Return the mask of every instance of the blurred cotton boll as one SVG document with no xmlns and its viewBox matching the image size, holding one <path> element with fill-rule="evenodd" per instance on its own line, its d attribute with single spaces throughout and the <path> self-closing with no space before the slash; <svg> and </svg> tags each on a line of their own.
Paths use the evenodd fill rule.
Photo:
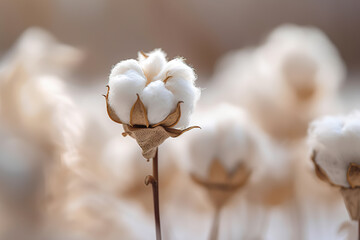
<svg viewBox="0 0 360 240">
<path fill-rule="evenodd" d="M 271 33 L 263 44 L 258 47 L 231 52 L 224 57 L 218 65 L 214 78 L 214 83 L 210 90 L 208 101 L 214 101 L 215 95 L 247 108 L 258 123 L 271 135 L 280 140 L 289 139 L 297 139 L 305 137 L 308 123 L 313 119 L 326 113 L 337 111 L 337 94 L 341 83 L 345 77 L 345 67 L 335 47 L 321 31 L 314 28 L 291 25 L 285 25 L 277 28 Z"/>
<path fill-rule="evenodd" d="M 68 71 L 69 64 L 65 66 L 55 60 L 58 55 L 65 54 L 66 51 L 55 52 L 61 44 L 52 39 L 51 36 L 41 30 L 30 30 L 14 47 L 1 62 L 0 85 L 0 126 L 5 129 L 0 136 L 1 146 L 1 162 L 0 171 L 3 172 L 1 182 L 4 193 L 4 208 L 8 209 L 8 223 L 23 229 L 21 235 L 10 226 L 4 231 L 5 239 L 48 239 L 53 237 L 52 233 L 47 233 L 61 217 L 50 210 L 54 204 L 58 204 L 62 198 L 56 198 L 59 194 L 61 188 L 54 189 L 51 184 L 61 167 L 77 161 L 79 155 L 77 151 L 80 137 L 82 133 L 82 120 L 75 106 L 67 92 L 63 79 L 50 73 L 64 70 Z M 43 47 L 49 48 L 43 51 Z"/>
<path fill-rule="evenodd" d="M 19 38 L 10 51 L 4 56 L 0 65 L 0 73 L 7 67 L 16 64 L 21 64 L 32 74 L 38 74 L 51 73 L 62 74 L 69 72 L 83 60 L 84 53 L 76 48 L 59 42 L 55 37 L 45 30 L 37 27 L 33 27 L 26 30 Z"/>
<path fill-rule="evenodd" d="M 301 93 L 305 89 L 310 89 L 312 84 L 315 92 L 317 93 L 313 94 L 325 97 L 336 95 L 340 84 L 345 79 L 345 68 L 340 56 L 335 46 L 330 41 L 324 33 L 317 29 L 309 27 L 299 27 L 292 25 L 284 25 L 274 30 L 269 36 L 266 43 L 263 47 L 264 53 L 264 57 L 273 63 L 275 68 L 282 70 L 283 80 L 288 82 L 292 89 Z M 301 98 L 301 95 L 297 94 L 297 97 Z"/>
<path fill-rule="evenodd" d="M 349 188 L 350 184 L 347 174 L 351 163 L 360 164 L 360 152 L 358 146 L 360 142 L 360 112 L 356 111 L 346 116 L 329 116 L 318 119 L 312 123 L 309 129 L 309 137 L 308 139 L 311 150 L 314 151 L 314 161 L 321 169 L 331 183 L 344 187 Z"/>
<path fill-rule="evenodd" d="M 180 160 L 182 167 L 192 178 L 191 183 L 187 183 L 188 188 L 200 195 L 188 202 L 188 208 L 193 208 L 193 214 L 198 214 L 199 221 L 201 217 L 208 214 L 208 218 L 213 219 L 213 209 L 209 210 L 208 204 L 212 202 L 214 209 L 219 208 L 223 210 L 220 215 L 219 238 L 237 239 L 243 237 L 261 237 L 265 221 L 258 221 L 260 216 L 264 216 L 264 207 L 272 194 L 278 194 L 270 191 L 283 180 L 288 180 L 281 171 L 286 171 L 287 165 L 280 167 L 280 171 L 274 172 L 279 167 L 270 167 L 281 165 L 276 162 L 280 160 L 271 148 L 271 143 L 254 123 L 245 111 L 229 104 L 219 104 L 210 109 L 200 109 L 195 113 L 193 123 L 200 125 L 202 129 L 190 132 L 182 137 L 182 146 L 179 150 L 186 161 Z M 206 184 L 219 184 L 232 187 L 239 185 L 229 196 L 230 190 L 225 191 L 208 189 Z M 243 209 L 255 210 L 247 220 L 253 229 L 247 231 L 244 220 L 248 211 Z M 211 223 L 202 219 L 202 224 L 208 224 L 207 231 L 207 238 L 211 229 Z M 196 203 L 201 200 L 208 203 L 200 208 Z M 219 178 L 223 171 L 227 178 Z M 279 183 L 274 183 L 273 179 L 279 179 Z M 183 175 L 182 179 L 190 178 Z"/>
<path fill-rule="evenodd" d="M 246 113 L 230 105 L 223 104 L 207 112 L 199 112 L 194 121 L 203 128 L 188 134 L 187 139 L 192 161 L 189 159 L 190 171 L 202 178 L 206 178 L 211 164 L 217 158 L 230 175 L 239 165 L 243 164 L 250 169 L 256 165 L 256 161 L 253 157 L 253 150 L 254 138 L 256 133 L 251 124 L 247 119 Z"/>
</svg>

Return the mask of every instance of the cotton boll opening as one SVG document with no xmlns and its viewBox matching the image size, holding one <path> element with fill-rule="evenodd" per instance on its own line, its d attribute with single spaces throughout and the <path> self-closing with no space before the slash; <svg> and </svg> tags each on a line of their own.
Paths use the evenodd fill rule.
<svg viewBox="0 0 360 240">
<path fill-rule="evenodd" d="M 126 123 L 130 123 L 130 113 L 131 109 L 137 98 L 136 94 L 140 94 L 144 88 L 146 82 L 145 78 L 136 71 L 132 70 L 128 70 L 123 74 L 110 77 L 109 81 L 109 85 L 110 89 L 108 99 L 109 103 L 122 122 Z"/>
<path fill-rule="evenodd" d="M 160 122 L 166 118 L 170 113 L 174 111 L 176 104 L 176 102 L 173 94 L 167 89 L 162 81 L 158 80 L 159 81 L 152 82 L 146 86 L 140 96 L 142 101 L 144 105 L 147 110 L 147 114 L 148 118 L 150 124 L 155 124 Z"/>
<path fill-rule="evenodd" d="M 157 49 L 147 54 L 147 57 L 145 57 L 140 54 L 139 55 L 139 63 L 145 75 L 147 80 L 147 84 L 151 83 L 153 81 L 157 79 L 153 78 L 158 75 L 163 68 L 167 62 L 166 58 L 166 54 L 160 49 Z"/>
</svg>

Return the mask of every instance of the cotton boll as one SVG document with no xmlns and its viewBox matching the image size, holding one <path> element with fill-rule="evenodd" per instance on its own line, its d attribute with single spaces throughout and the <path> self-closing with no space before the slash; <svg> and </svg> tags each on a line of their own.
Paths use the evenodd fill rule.
<svg viewBox="0 0 360 240">
<path fill-rule="evenodd" d="M 135 70 L 129 69 L 124 74 L 114 75 L 115 76 L 110 75 L 109 84 L 110 89 L 108 99 L 109 103 L 122 122 L 130 124 L 130 115 L 131 109 L 135 102 L 137 98 L 137 94 L 141 94 L 141 93 L 145 86 L 146 81 L 144 77 Z M 121 72 L 123 69 L 117 69 Z"/>
<path fill-rule="evenodd" d="M 149 83 L 155 80 L 157 80 L 153 78 L 158 75 L 165 65 L 167 63 L 166 58 L 166 54 L 160 49 L 156 49 L 148 54 L 147 53 L 148 57 L 144 57 L 140 52 L 139 55 L 139 63 L 144 72 L 145 75 L 147 79 L 147 83 Z"/>
<path fill-rule="evenodd" d="M 147 110 L 147 114 L 148 118 L 150 124 L 155 124 L 160 122 L 166 118 L 174 110 L 174 106 L 176 106 L 176 101 L 175 103 L 174 95 L 167 89 L 162 81 L 158 80 L 159 81 L 152 82 L 146 86 L 141 94 L 141 100 L 143 101 L 144 105 Z"/>
<path fill-rule="evenodd" d="M 195 131 L 187 134 L 190 152 L 190 171 L 201 177 L 206 177 L 209 169 L 214 160 L 218 160 L 228 172 L 230 174 L 243 163 L 247 167 L 252 168 L 254 159 L 252 153 L 253 149 L 251 140 L 256 132 L 248 121 L 246 114 L 239 109 L 230 105 L 223 104 L 217 106 L 212 110 L 200 113 L 195 122 L 202 127 L 201 131 Z"/>
<path fill-rule="evenodd" d="M 350 186 L 347 180 L 347 171 L 350 163 L 355 163 L 360 164 L 360 150 L 358 147 L 360 143 L 360 116 L 359 112 L 356 112 L 347 116 L 325 117 L 313 122 L 309 130 L 309 143 L 311 147 L 316 153 L 315 161 L 325 172 L 329 178 L 330 181 L 337 185 L 348 187 Z"/>
<path fill-rule="evenodd" d="M 123 123 L 129 123 L 130 116 L 130 111 L 136 99 L 136 93 L 139 93 L 147 111 L 149 123 L 154 124 L 158 123 L 165 119 L 175 109 L 178 102 L 182 101 L 181 108 L 181 115 L 179 121 L 174 127 L 177 128 L 185 128 L 189 123 L 189 118 L 200 95 L 200 90 L 193 85 L 196 78 L 193 69 L 185 64 L 182 59 L 178 58 L 171 61 L 167 62 L 165 53 L 158 49 L 147 54 L 140 52 L 137 60 L 129 60 L 123 61 L 116 65 L 112 71 L 109 78 L 110 91 L 107 99 L 108 103 L 113 109 Z"/>
</svg>

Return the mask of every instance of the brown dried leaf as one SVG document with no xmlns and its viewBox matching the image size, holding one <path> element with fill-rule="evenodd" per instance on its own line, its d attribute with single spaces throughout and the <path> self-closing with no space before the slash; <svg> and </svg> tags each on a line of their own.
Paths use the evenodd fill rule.
<svg viewBox="0 0 360 240">
<path fill-rule="evenodd" d="M 351 188 L 359 187 L 360 185 L 360 165 L 359 165 L 355 163 L 350 163 L 349 168 L 348 166 L 347 177 L 348 183 L 350 184 Z"/>
<path fill-rule="evenodd" d="M 311 154 L 311 159 L 315 167 L 315 172 L 317 177 L 321 180 L 328 183 L 333 186 L 337 186 L 335 184 L 331 182 L 325 171 L 321 169 L 319 165 L 317 164 L 315 158 L 316 160 L 316 155 L 317 155 L 316 151 L 313 151 L 312 156 Z"/>
<path fill-rule="evenodd" d="M 106 101 L 106 106 L 108 115 L 110 119 L 117 123 L 122 124 L 122 122 L 118 116 L 116 114 L 114 110 L 113 110 L 108 102 L 108 99 L 110 88 L 108 85 L 106 87 L 108 88 L 106 96 L 105 95 Z"/>
<path fill-rule="evenodd" d="M 227 183 L 229 178 L 228 174 L 226 170 L 217 158 L 212 163 L 209 170 L 208 178 L 211 182 L 222 183 Z"/>
<path fill-rule="evenodd" d="M 171 128 L 165 128 L 169 135 L 169 136 L 174 138 L 179 136 L 186 132 L 191 130 L 195 128 L 197 128 L 202 129 L 198 126 L 193 126 L 182 130 Z"/>
<path fill-rule="evenodd" d="M 194 175 L 191 176 L 193 180 L 200 185 L 206 188 L 211 199 L 216 207 L 220 207 L 228 201 L 238 189 L 245 185 L 251 174 L 251 171 L 244 166 L 245 165 L 240 165 L 237 169 L 233 175 L 229 174 L 216 158 L 213 162 L 210 167 L 208 179 L 201 179 Z"/>
<path fill-rule="evenodd" d="M 343 197 L 347 210 L 352 220 L 360 220 L 360 188 L 356 188 L 352 189 L 348 188 L 341 188 L 341 193 Z"/>
<path fill-rule="evenodd" d="M 139 96 L 139 94 L 137 94 L 137 99 L 135 103 L 132 107 L 130 113 L 130 125 L 133 126 L 144 126 L 149 127 L 149 121 L 148 123 L 147 113 L 146 109 Z"/>
<path fill-rule="evenodd" d="M 247 181 L 249 178 L 251 174 L 251 171 L 244 165 L 246 164 L 243 164 L 239 165 L 234 173 L 235 174 L 230 175 L 230 180 L 231 184 L 237 185 L 239 187 L 243 186 Z"/>
<path fill-rule="evenodd" d="M 165 119 L 158 123 L 152 126 L 152 127 L 161 126 L 159 125 L 170 128 L 174 126 L 179 122 L 181 115 L 181 111 L 180 104 L 184 102 L 180 101 L 177 104 L 177 106 L 174 112 L 168 115 Z"/>
</svg>

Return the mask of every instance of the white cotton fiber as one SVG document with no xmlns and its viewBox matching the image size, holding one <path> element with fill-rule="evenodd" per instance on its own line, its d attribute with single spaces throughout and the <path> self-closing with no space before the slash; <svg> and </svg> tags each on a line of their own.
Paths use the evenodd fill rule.
<svg viewBox="0 0 360 240">
<path fill-rule="evenodd" d="M 180 58 L 176 58 L 168 62 L 164 67 L 157 78 L 164 79 L 169 76 L 173 79 L 183 79 L 188 81 L 193 82 L 196 80 L 196 76 L 193 69 L 184 62 L 184 59 Z"/>
<path fill-rule="evenodd" d="M 182 59 L 178 58 L 170 61 L 168 63 L 158 77 L 161 79 L 165 79 L 169 77 L 166 82 L 165 86 L 174 94 L 176 101 L 184 101 L 181 105 L 181 111 L 182 115 L 179 121 L 175 127 L 180 128 L 187 127 L 190 121 L 190 117 L 200 96 L 200 90 L 194 86 L 194 81 L 196 80 L 196 76 L 193 69 L 184 63 Z"/>
<path fill-rule="evenodd" d="M 128 71 L 131 70 L 139 74 L 142 78 L 146 78 L 143 72 L 141 67 L 137 61 L 133 59 L 130 59 L 122 61 L 121 62 L 115 65 L 111 71 L 109 78 L 117 77 L 119 75 L 124 74 Z"/>
<path fill-rule="evenodd" d="M 144 73 L 148 80 L 148 82 L 155 80 L 154 77 L 158 75 L 165 65 L 167 63 L 166 58 L 166 54 L 160 49 L 156 49 L 148 54 L 147 53 L 148 57 L 144 57 L 140 52 L 139 57 L 139 63 Z"/>
<path fill-rule="evenodd" d="M 174 96 L 170 91 L 166 89 L 164 84 L 162 80 L 158 80 L 153 82 L 146 86 L 141 94 L 141 100 L 143 101 L 144 105 L 147 110 L 147 114 L 148 118 L 150 124 L 155 124 L 163 120 L 171 113 L 175 110 L 174 107 L 176 104 Z"/>
<path fill-rule="evenodd" d="M 138 61 L 132 59 L 123 61 L 117 64 L 111 72 L 109 79 L 110 92 L 109 95 L 109 103 L 123 123 L 129 123 L 131 109 L 136 100 L 136 93 L 139 94 L 147 110 L 149 122 L 151 124 L 155 124 L 161 121 L 174 111 L 178 102 L 183 101 L 181 105 L 181 117 L 175 128 L 184 128 L 189 125 L 190 118 L 196 103 L 200 96 L 200 91 L 194 84 L 196 77 L 193 69 L 184 63 L 183 58 L 177 58 L 167 62 L 165 53 L 159 49 L 147 53 L 139 53 Z"/>
<path fill-rule="evenodd" d="M 110 76 L 109 85 L 110 89 L 109 94 L 109 103 L 115 112 L 121 120 L 125 123 L 130 123 L 130 113 L 131 109 L 137 98 L 136 94 L 140 94 L 144 88 L 146 83 L 146 79 L 136 70 L 130 68 L 128 69 L 129 66 L 126 64 L 119 63 L 112 72 Z M 121 72 L 121 74 L 117 75 L 113 72 Z M 122 71 L 125 70 L 125 72 Z"/>
<path fill-rule="evenodd" d="M 339 186 L 349 187 L 349 183 L 347 181 L 347 171 L 350 163 L 355 163 L 360 164 L 360 112 L 355 112 L 347 116 L 328 116 L 315 121 L 311 125 L 309 129 L 309 137 L 308 141 L 312 150 L 316 151 L 316 163 L 325 171 L 331 182 Z"/>
<path fill-rule="evenodd" d="M 190 116 L 191 116 L 197 102 L 200 97 L 200 89 L 196 88 L 192 83 L 184 79 L 179 78 L 175 78 L 173 79 L 169 79 L 165 86 L 168 89 L 172 92 L 176 100 L 176 102 L 180 101 L 184 102 L 181 105 L 181 116 L 179 121 L 175 127 L 180 128 L 184 128 L 189 125 L 190 120 Z"/>
</svg>

